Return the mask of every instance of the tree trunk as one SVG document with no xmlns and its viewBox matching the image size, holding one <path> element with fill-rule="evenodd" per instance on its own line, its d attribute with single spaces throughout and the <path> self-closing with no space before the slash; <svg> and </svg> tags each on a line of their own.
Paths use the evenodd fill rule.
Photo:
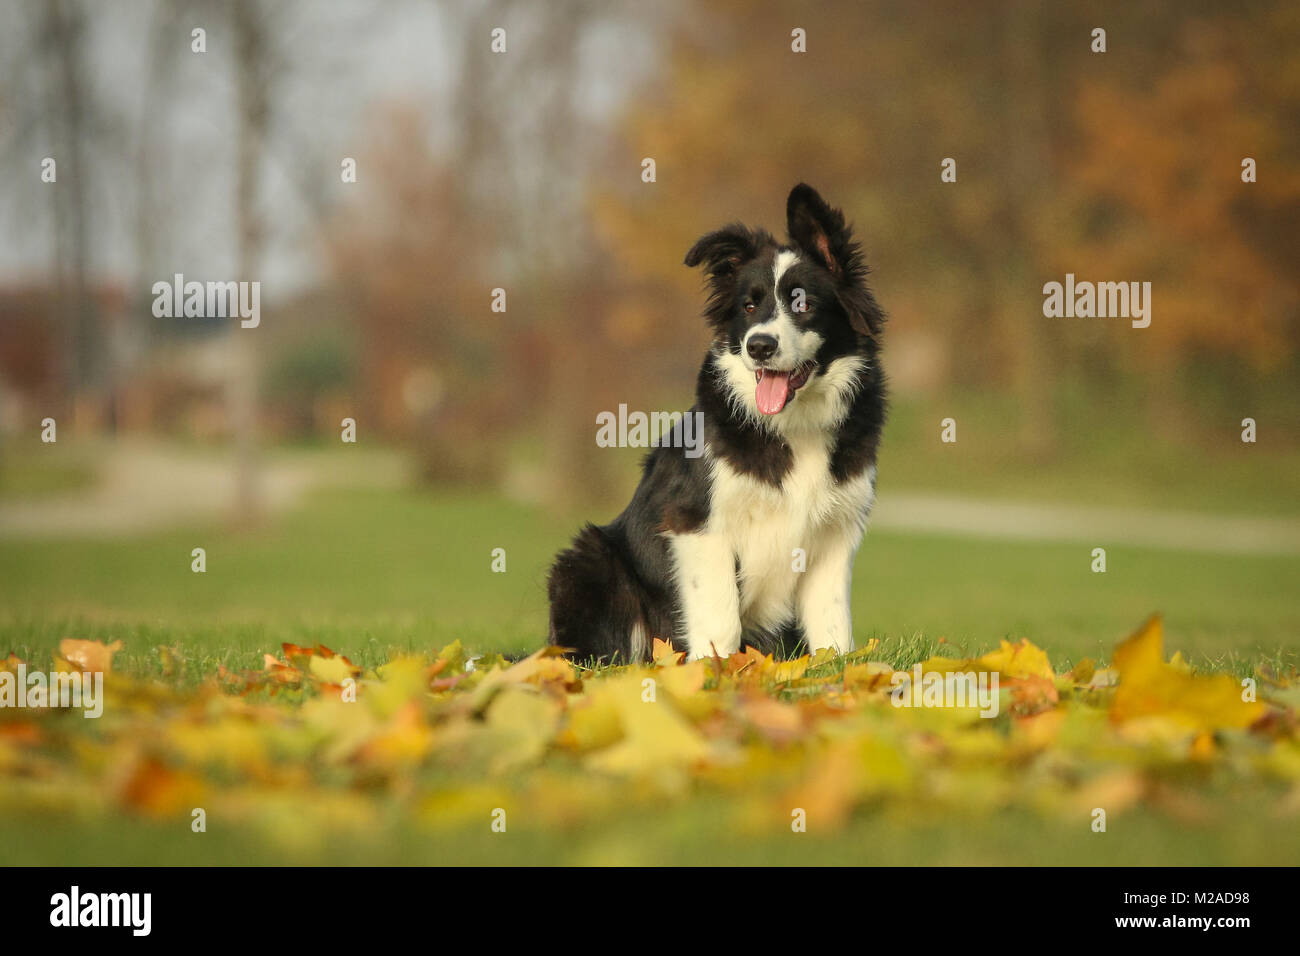
<svg viewBox="0 0 1300 956">
<path fill-rule="evenodd" d="M 237 108 L 236 199 L 237 280 L 255 282 L 261 259 L 263 235 L 257 207 L 262 150 L 269 119 L 266 24 L 254 0 L 238 0 L 230 6 L 234 36 Z M 257 417 L 258 390 L 257 354 L 253 346 L 254 329 L 244 329 L 236 319 L 228 319 L 228 406 L 234 439 L 236 520 L 244 524 L 256 520 L 260 509 L 258 474 Z"/>
</svg>

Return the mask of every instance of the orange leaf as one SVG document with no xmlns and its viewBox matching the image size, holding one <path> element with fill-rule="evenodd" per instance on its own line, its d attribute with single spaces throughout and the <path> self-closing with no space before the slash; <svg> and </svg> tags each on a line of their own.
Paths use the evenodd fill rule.
<svg viewBox="0 0 1300 956">
<path fill-rule="evenodd" d="M 671 643 L 656 637 L 653 640 L 652 659 L 657 666 L 673 666 L 682 664 L 686 656 L 685 652 L 679 652 L 675 650 Z"/>
<path fill-rule="evenodd" d="M 123 647 L 122 641 L 115 641 L 109 645 L 96 641 L 70 639 L 66 638 L 60 641 L 59 650 L 60 656 L 83 671 L 94 672 L 107 672 L 111 670 L 112 659 L 115 653 Z"/>
<path fill-rule="evenodd" d="M 276 681 L 283 683 L 299 683 L 302 679 L 302 672 L 284 662 L 280 661 L 269 654 L 264 654 L 264 670 L 269 677 Z"/>
</svg>

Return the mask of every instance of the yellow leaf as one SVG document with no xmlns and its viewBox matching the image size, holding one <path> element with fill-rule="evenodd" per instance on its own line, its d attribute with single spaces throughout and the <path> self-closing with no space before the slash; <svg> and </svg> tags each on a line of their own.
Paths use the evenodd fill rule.
<svg viewBox="0 0 1300 956">
<path fill-rule="evenodd" d="M 504 688 L 493 700 L 486 714 L 486 724 L 494 735 L 493 772 L 499 772 L 515 766 L 534 762 L 542 757 L 554 736 L 561 706 L 556 699 L 526 686 Z"/>
<path fill-rule="evenodd" d="M 609 746 L 618 741 L 624 735 L 619 715 L 619 709 L 608 695 L 587 696 L 582 701 L 569 708 L 566 726 L 557 738 L 557 744 L 571 750 L 585 752 Z"/>
<path fill-rule="evenodd" d="M 776 663 L 772 669 L 772 679 L 778 682 L 787 682 L 801 678 L 808 669 L 812 659 L 808 655 L 795 659 Z"/>
<path fill-rule="evenodd" d="M 685 652 L 679 652 L 674 649 L 671 643 L 658 638 L 653 638 L 652 661 L 659 666 L 672 666 L 681 664 L 686 656 Z"/>
<path fill-rule="evenodd" d="M 811 667 L 817 667 L 829 663 L 834 660 L 839 656 L 838 651 L 832 647 L 828 646 L 820 649 L 811 657 L 810 664 Z M 870 648 L 863 648 L 864 652 Z"/>
<path fill-rule="evenodd" d="M 1193 730 L 1247 727 L 1265 713 L 1262 703 L 1243 701 L 1240 683 L 1230 675 L 1195 676 L 1163 660 L 1163 620 L 1156 614 L 1116 649 L 1114 664 L 1119 676 L 1119 685 L 1111 703 L 1110 716 L 1118 722 L 1145 717 L 1161 717 Z"/>
<path fill-rule="evenodd" d="M 866 661 L 861 663 L 855 663 L 847 665 L 844 670 L 843 679 L 845 686 L 868 690 L 892 688 L 892 678 L 895 671 L 892 665 L 878 661 Z"/>
<path fill-rule="evenodd" d="M 1019 642 L 1014 644 L 1005 640 L 1000 641 L 1000 649 L 985 655 L 977 661 L 986 669 L 998 671 L 1002 675 L 1015 679 L 1038 677 L 1053 680 L 1055 676 L 1046 653 L 1023 637 Z"/>
<path fill-rule="evenodd" d="M 183 667 L 184 661 L 177 648 L 163 645 L 158 648 L 164 677 L 173 677 Z"/>
<path fill-rule="evenodd" d="M 996 671 L 1004 677 L 1013 680 L 1036 678 L 1054 679 L 1054 674 L 1046 653 L 1025 638 L 1015 644 L 1002 639 L 999 649 L 977 658 L 963 660 L 944 657 L 933 657 L 920 664 L 923 673 L 932 671 L 944 673 L 970 671 Z"/>
<path fill-rule="evenodd" d="M 383 717 L 390 717 L 409 701 L 425 695 L 428 691 L 429 673 L 432 669 L 423 658 L 408 655 L 394 658 L 377 670 L 378 682 L 366 685 L 366 693 L 360 699 L 375 713 Z"/>
<path fill-rule="evenodd" d="M 384 768 L 406 767 L 418 764 L 432 748 L 433 732 L 423 721 L 421 711 L 417 702 L 411 701 L 399 709 L 386 726 L 367 741 L 357 754 L 358 761 L 369 766 Z"/>
<path fill-rule="evenodd" d="M 703 660 L 698 660 L 688 664 L 664 669 L 656 674 L 655 679 L 675 697 L 681 699 L 695 694 L 703 689 L 710 667 L 709 663 Z"/>
<path fill-rule="evenodd" d="M 254 722 L 240 717 L 228 716 L 217 720 L 200 723 L 178 722 L 171 724 L 164 733 L 163 740 L 174 753 L 183 757 L 187 764 L 195 766 L 218 766 L 229 770 L 260 772 L 266 762 L 266 746 L 261 727 Z"/>
<path fill-rule="evenodd" d="M 327 658 L 312 656 L 310 660 L 309 673 L 318 680 L 326 683 L 339 684 L 345 679 L 354 676 L 355 670 L 343 657 L 338 656 Z"/>
<path fill-rule="evenodd" d="M 639 774 L 662 768 L 685 767 L 708 756 L 710 751 L 707 743 L 690 723 L 679 714 L 667 698 L 658 695 L 653 702 L 647 702 L 643 695 L 642 677 L 635 673 L 603 681 L 592 691 L 594 697 L 606 695 L 618 712 L 625 735 L 623 740 L 611 747 L 589 755 L 587 759 L 588 766 L 606 772 Z"/>
<path fill-rule="evenodd" d="M 968 669 L 973 665 L 973 660 L 967 660 L 935 656 L 929 658 L 918 665 L 922 673 L 937 672 L 941 673 L 960 672 Z"/>
<path fill-rule="evenodd" d="M 463 670 L 466 656 L 459 640 L 457 640 L 439 650 L 437 660 L 447 661 L 447 668 L 454 673 Z"/>
<path fill-rule="evenodd" d="M 576 682 L 576 675 L 573 667 L 556 648 L 545 647 L 503 671 L 497 672 L 502 680 L 508 683 L 528 683 L 539 685 L 555 684 L 562 688 Z"/>
<path fill-rule="evenodd" d="M 1072 669 L 1069 675 L 1073 683 L 1083 685 L 1089 684 L 1096 670 L 1095 663 L 1089 658 L 1084 658 L 1076 663 Z"/>
</svg>

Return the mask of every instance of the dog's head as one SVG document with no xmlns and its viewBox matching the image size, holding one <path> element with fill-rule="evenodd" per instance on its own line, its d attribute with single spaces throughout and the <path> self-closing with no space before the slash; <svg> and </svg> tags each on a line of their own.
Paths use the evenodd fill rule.
<svg viewBox="0 0 1300 956">
<path fill-rule="evenodd" d="M 873 355 L 884 319 L 865 283 L 866 271 L 859 248 L 841 211 L 831 208 L 812 187 L 802 183 L 793 189 L 787 201 L 788 244 L 779 244 L 769 233 L 736 223 L 701 237 L 684 259 L 688 266 L 704 265 L 711 290 L 705 314 L 715 333 L 715 341 L 733 388 L 739 388 L 738 378 L 752 378 L 752 404 L 747 394 L 744 404 L 767 417 L 779 415 L 800 390 L 836 387 L 827 381 L 838 359 Z"/>
</svg>

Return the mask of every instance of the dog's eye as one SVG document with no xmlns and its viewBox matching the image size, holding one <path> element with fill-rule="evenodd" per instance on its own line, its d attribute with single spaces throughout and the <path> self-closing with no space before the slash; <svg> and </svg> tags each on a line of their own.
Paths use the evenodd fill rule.
<svg viewBox="0 0 1300 956">
<path fill-rule="evenodd" d="M 747 302 L 744 307 L 745 313 L 753 313 L 755 309 L 755 305 L 751 302 Z"/>
</svg>

